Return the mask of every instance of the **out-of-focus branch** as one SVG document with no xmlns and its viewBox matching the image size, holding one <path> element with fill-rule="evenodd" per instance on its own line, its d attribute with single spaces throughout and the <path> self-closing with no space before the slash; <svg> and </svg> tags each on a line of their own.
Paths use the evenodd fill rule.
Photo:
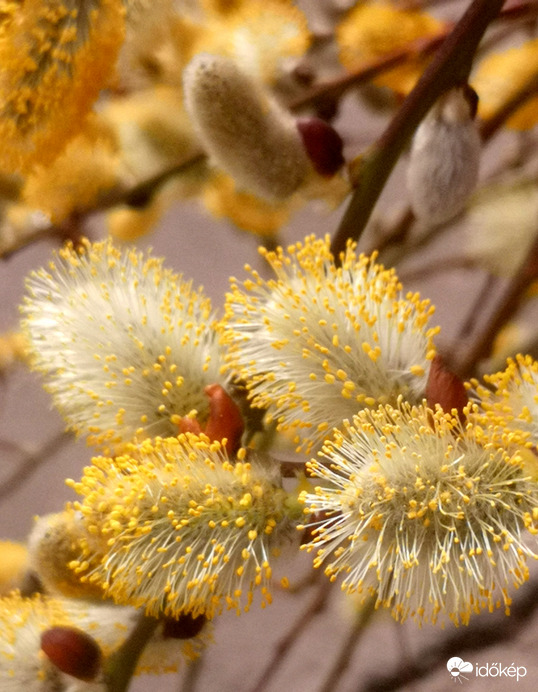
<svg viewBox="0 0 538 692">
<path fill-rule="evenodd" d="M 446 38 L 453 26 L 449 24 L 446 29 L 438 34 L 428 39 L 420 38 L 413 41 L 403 48 L 386 54 L 370 62 L 354 72 L 344 74 L 324 83 L 317 84 L 306 93 L 291 101 L 288 106 L 293 112 L 315 104 L 321 100 L 339 98 L 349 89 L 369 81 L 387 71 L 406 62 L 410 57 L 425 56 L 434 51 Z"/>
<path fill-rule="evenodd" d="M 0 236 L 0 259 L 5 259 L 32 243 L 45 239 L 57 239 L 62 242 L 68 239 L 76 240 L 77 232 L 84 219 L 94 213 L 105 211 L 118 205 L 124 204 L 136 208 L 144 207 L 165 183 L 177 176 L 193 171 L 196 167 L 205 165 L 207 157 L 202 152 L 194 155 L 187 160 L 169 167 L 155 175 L 131 187 L 120 186 L 104 193 L 90 207 L 76 210 L 64 221 L 58 224 L 47 223 L 45 219 L 40 219 L 33 228 L 29 228 L 27 233 L 20 232 L 14 233 L 3 241 Z"/>
<path fill-rule="evenodd" d="M 281 663 L 287 655 L 299 636 L 314 617 L 326 607 L 328 596 L 332 588 L 331 582 L 322 576 L 322 580 L 318 582 L 316 593 L 306 608 L 300 615 L 292 625 L 288 632 L 277 642 L 274 653 L 251 689 L 251 692 L 262 692 L 277 671 Z"/>
<path fill-rule="evenodd" d="M 431 675 L 439 666 L 443 665 L 457 652 L 459 656 L 469 652 L 479 651 L 500 643 L 514 640 L 535 613 L 538 606 L 538 581 L 529 584 L 524 595 L 511 606 L 511 615 L 507 618 L 503 612 L 493 617 L 473 622 L 467 627 L 457 629 L 432 646 L 426 648 L 415 656 L 414 661 L 404 668 L 400 667 L 393 672 L 370 679 L 362 689 L 362 692 L 392 692 Z"/>
<path fill-rule="evenodd" d="M 44 461 L 58 452 L 63 446 L 72 441 L 73 437 L 63 430 L 56 433 L 38 449 L 25 453 L 23 459 L 12 474 L 0 484 L 0 500 L 9 496 L 36 471 Z M 4 447 L 8 445 L 19 451 L 20 447 L 14 444 L 3 442 Z"/>
<path fill-rule="evenodd" d="M 484 327 L 467 352 L 460 359 L 457 370 L 461 377 L 467 378 L 475 374 L 477 364 L 490 355 L 493 345 L 496 336 L 505 323 L 511 319 L 519 306 L 522 299 L 531 282 L 538 277 L 538 237 L 534 242 L 520 269 L 511 280 L 505 291 Z"/>
<path fill-rule="evenodd" d="M 101 196 L 94 207 L 90 211 L 104 211 L 120 204 L 125 204 L 134 208 L 147 206 L 154 194 L 167 182 L 172 178 L 191 171 L 198 166 L 205 164 L 207 158 L 205 154 L 201 152 L 192 156 L 185 161 L 175 164 L 142 182 L 130 188 L 119 188 L 108 192 Z"/>
<path fill-rule="evenodd" d="M 485 142 L 492 138 L 504 123 L 516 112 L 518 108 L 525 104 L 527 100 L 538 94 L 538 69 L 537 72 L 531 77 L 527 83 L 522 85 L 498 110 L 494 115 L 482 124 L 481 131 L 482 140 Z"/>
<path fill-rule="evenodd" d="M 429 38 L 419 38 L 409 42 L 405 47 L 392 51 L 372 61 L 355 71 L 337 76 L 330 80 L 315 85 L 288 103 L 290 110 L 297 111 L 316 104 L 327 99 L 337 100 L 349 89 L 367 82 L 389 70 L 404 63 L 412 57 L 424 57 L 435 51 L 446 38 L 454 28 L 454 24 L 447 22 L 444 29 L 437 34 Z M 534 0 L 527 0 L 510 5 L 499 13 L 499 20 L 533 19 L 538 14 L 538 2 Z M 409 2 L 409 9 L 423 9 L 425 3 L 415 2 Z"/>
<path fill-rule="evenodd" d="M 352 180 L 356 187 L 333 241 L 331 250 L 336 258 L 343 251 L 349 238 L 358 240 L 367 224 L 375 204 L 393 168 L 407 143 L 418 125 L 440 95 L 450 88 L 467 80 L 477 48 L 488 26 L 499 13 L 505 0 L 474 0 L 437 52 L 419 80 L 381 136 L 368 152 L 351 163 L 350 172 Z"/>
<path fill-rule="evenodd" d="M 336 686 L 351 663 L 352 654 L 358 646 L 375 612 L 375 608 L 376 596 L 370 596 L 368 600 L 364 603 L 363 607 L 346 637 L 336 659 L 319 691 L 320 692 L 331 692 L 336 689 Z"/>
</svg>

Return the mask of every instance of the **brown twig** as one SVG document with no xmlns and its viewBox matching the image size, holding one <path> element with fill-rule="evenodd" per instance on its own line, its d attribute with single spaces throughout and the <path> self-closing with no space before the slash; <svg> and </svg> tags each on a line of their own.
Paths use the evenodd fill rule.
<svg viewBox="0 0 538 692">
<path fill-rule="evenodd" d="M 63 430 L 56 433 L 37 450 L 26 454 L 21 462 L 16 469 L 0 486 L 0 500 L 9 496 L 38 469 L 43 462 L 57 452 L 68 443 L 72 441 L 72 437 Z"/>
<path fill-rule="evenodd" d="M 477 364 L 491 354 L 494 340 L 499 331 L 513 316 L 519 306 L 530 283 L 538 277 L 538 237 L 537 237 L 520 269 L 511 280 L 497 306 L 474 342 L 464 355 L 459 360 L 458 373 L 463 377 L 467 378 L 475 374 Z"/>
<path fill-rule="evenodd" d="M 358 646 L 365 632 L 367 627 L 375 612 L 375 604 L 377 596 L 371 596 L 364 605 L 356 620 L 345 639 L 337 657 L 318 692 L 332 692 L 336 689 L 336 685 L 342 677 L 350 665 L 353 653 Z"/>
<path fill-rule="evenodd" d="M 13 238 L 8 242 L 0 243 L 0 259 L 6 259 L 20 250 L 35 242 L 45 239 L 58 239 L 61 243 L 67 239 L 74 239 L 75 231 L 86 217 L 92 214 L 105 211 L 119 205 L 123 204 L 136 208 L 144 207 L 165 183 L 174 177 L 192 171 L 197 167 L 205 165 L 207 158 L 204 153 L 197 153 L 187 160 L 169 167 L 155 175 L 131 187 L 118 186 L 102 194 L 91 206 L 76 210 L 66 219 L 60 223 L 56 224 L 52 222 L 40 224 L 26 233 L 15 233 Z"/>
<path fill-rule="evenodd" d="M 382 135 L 366 154 L 353 162 L 350 169 L 351 176 L 356 187 L 332 243 L 332 254 L 337 258 L 344 249 L 349 238 L 358 240 L 364 230 L 379 196 L 396 162 L 417 126 L 440 95 L 450 88 L 467 80 L 477 48 L 488 26 L 499 13 L 505 0 L 474 0 L 437 52 L 412 91 L 411 91 Z"/>
<path fill-rule="evenodd" d="M 98 200 L 96 205 L 87 211 L 104 211 L 120 204 L 125 204 L 134 208 L 138 208 L 146 206 L 151 200 L 154 194 L 170 179 L 177 176 L 192 171 L 195 167 L 206 164 L 207 156 L 200 152 L 193 155 L 186 160 L 171 166 L 144 181 L 132 187 L 128 188 L 119 187 L 104 194 Z"/>
<path fill-rule="evenodd" d="M 400 665 L 396 670 L 372 678 L 361 688 L 361 692 L 392 692 L 412 683 L 426 678 L 431 675 L 451 657 L 456 651 L 459 655 L 482 650 L 501 643 L 514 640 L 535 613 L 538 606 L 538 580 L 528 584 L 524 594 L 511 605 L 511 614 L 508 618 L 502 612 L 485 620 L 473 621 L 468 627 L 456 629 L 439 642 L 425 648 L 416 655 L 414 662 L 409 664 L 403 669 Z M 446 689 L 452 688 L 453 684 L 447 683 Z"/>
<path fill-rule="evenodd" d="M 283 659 L 287 656 L 298 637 L 304 629 L 317 614 L 323 610 L 326 606 L 327 597 L 332 588 L 331 582 L 327 579 L 323 578 L 318 585 L 318 588 L 315 595 L 305 609 L 296 620 L 290 629 L 279 641 L 276 645 L 274 653 L 264 669 L 262 671 L 253 687 L 251 688 L 251 692 L 262 692 L 275 674 Z"/>
<path fill-rule="evenodd" d="M 298 111 L 316 103 L 323 99 L 341 97 L 347 90 L 369 81 L 387 71 L 406 62 L 412 56 L 425 56 L 435 50 L 445 39 L 452 29 L 452 25 L 448 25 L 446 29 L 429 39 L 420 38 L 413 41 L 403 48 L 393 51 L 373 60 L 355 71 L 338 76 L 329 81 L 315 85 L 306 93 L 296 98 L 287 105 L 291 111 Z"/>
</svg>

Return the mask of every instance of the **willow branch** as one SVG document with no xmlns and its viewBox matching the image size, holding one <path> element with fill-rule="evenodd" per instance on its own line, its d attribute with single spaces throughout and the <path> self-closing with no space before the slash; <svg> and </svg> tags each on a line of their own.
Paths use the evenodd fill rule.
<svg viewBox="0 0 538 692">
<path fill-rule="evenodd" d="M 325 578 L 318 585 L 318 589 L 311 601 L 293 624 L 287 633 L 277 644 L 273 655 L 253 686 L 250 692 L 262 692 L 270 681 L 278 669 L 281 663 L 306 627 L 314 617 L 326 607 L 327 598 L 332 586 L 331 582 Z"/>
<path fill-rule="evenodd" d="M 141 613 L 135 627 L 120 648 L 111 655 L 106 662 L 105 669 L 105 682 L 107 692 L 126 692 L 137 665 L 139 658 L 159 623 L 158 619 L 146 616 Z"/>
<path fill-rule="evenodd" d="M 454 631 L 441 641 L 425 648 L 416 655 L 414 662 L 404 668 L 400 666 L 396 670 L 373 677 L 361 688 L 362 692 L 392 692 L 430 676 L 456 652 L 460 655 L 477 651 L 506 642 L 515 640 L 524 627 L 528 625 L 538 606 L 538 582 L 535 581 L 529 584 L 524 595 L 512 604 L 510 618 L 501 613 L 487 619 L 480 619 Z"/>
<path fill-rule="evenodd" d="M 291 101 L 288 106 L 293 112 L 315 104 L 323 99 L 340 97 L 349 89 L 367 82 L 389 70 L 406 62 L 412 56 L 425 56 L 432 52 L 445 40 L 453 25 L 449 25 L 445 30 L 428 39 L 420 38 L 411 42 L 403 48 L 393 51 L 373 60 L 357 70 L 337 77 L 329 81 L 320 83 L 311 88 L 308 92 Z"/>
<path fill-rule="evenodd" d="M 491 354 L 494 340 L 501 328 L 511 319 L 518 308 L 531 282 L 538 277 L 538 237 L 537 237 L 520 269 L 511 280 L 496 308 L 493 312 L 485 326 L 474 343 L 459 363 L 458 372 L 464 378 L 474 375 L 477 364 Z"/>
<path fill-rule="evenodd" d="M 144 181 L 130 188 L 118 188 L 106 193 L 100 197 L 96 205 L 88 211 L 103 211 L 121 204 L 125 204 L 134 208 L 146 206 L 150 202 L 152 198 L 164 184 L 174 177 L 190 172 L 196 167 L 206 164 L 207 156 L 203 153 L 198 153 L 179 163 L 171 166 Z"/>
<path fill-rule="evenodd" d="M 352 654 L 359 644 L 375 611 L 375 603 L 378 596 L 370 596 L 367 602 L 366 601 L 353 626 L 348 633 L 343 645 L 326 678 L 319 692 L 331 692 L 336 689 L 337 684 L 351 663 Z"/>
<path fill-rule="evenodd" d="M 474 0 L 437 52 L 421 77 L 381 136 L 368 152 L 351 163 L 350 170 L 351 178 L 356 187 L 333 241 L 331 250 L 336 258 L 343 251 L 349 238 L 358 240 L 364 230 L 377 201 L 393 168 L 419 123 L 441 95 L 450 88 L 467 81 L 475 53 L 488 26 L 499 13 L 505 0 Z"/>
<path fill-rule="evenodd" d="M 89 207 L 74 210 L 70 216 L 60 223 L 39 223 L 36 227 L 15 233 L 9 238 L 4 241 L 0 235 L 0 259 L 6 259 L 20 250 L 35 242 L 45 239 L 58 239 L 60 243 L 68 239 L 76 239 L 79 226 L 83 219 L 94 213 L 105 211 L 119 205 L 123 204 L 136 208 L 142 208 L 149 203 L 162 186 L 174 177 L 194 171 L 197 167 L 204 166 L 207 159 L 206 155 L 198 152 L 186 160 L 171 166 L 145 180 L 130 187 L 119 186 L 104 193 Z"/>
</svg>

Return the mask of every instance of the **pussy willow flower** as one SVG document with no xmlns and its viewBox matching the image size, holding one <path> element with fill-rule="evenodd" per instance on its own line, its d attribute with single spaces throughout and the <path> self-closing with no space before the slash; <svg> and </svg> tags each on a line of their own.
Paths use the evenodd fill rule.
<svg viewBox="0 0 538 692">
<path fill-rule="evenodd" d="M 271 201 L 288 198 L 301 186 L 310 172 L 309 160 L 294 119 L 264 89 L 231 59 L 223 56 L 200 53 L 193 58 L 184 70 L 183 81 L 185 104 L 201 143 L 216 165 L 231 176 L 240 188 Z"/>
<path fill-rule="evenodd" d="M 148 614 L 176 617 L 184 613 L 210 617 L 224 608 L 249 609 L 255 588 L 260 588 L 262 605 L 270 602 L 271 554 L 301 513 L 297 503 L 276 483 L 274 469 L 244 461 L 244 449 L 238 453 L 238 462 L 232 464 L 220 443 L 187 432 L 176 438 L 147 440 L 140 447 L 130 446 L 125 454 L 114 459 L 99 457 L 87 468 L 80 483 L 70 483 L 83 498 L 75 507 L 82 512 L 89 537 L 83 542 L 85 560 L 72 562 L 71 567 L 84 578 L 100 585 L 106 593 L 120 604 L 144 607 Z"/>
<path fill-rule="evenodd" d="M 531 356 L 518 354 L 515 358 L 508 358 L 506 370 L 490 375 L 486 375 L 484 379 L 486 386 L 480 384 L 477 380 L 473 380 L 471 384 L 478 398 L 479 410 L 477 421 L 485 427 L 498 426 L 505 428 L 509 431 L 524 431 L 534 447 L 538 444 L 538 363 Z"/>
<path fill-rule="evenodd" d="M 395 272 L 375 263 L 375 258 L 356 254 L 354 245 L 349 244 L 339 267 L 329 250 L 329 238 L 320 239 L 310 236 L 285 252 L 280 247 L 276 252 L 260 251 L 277 276 L 266 281 L 254 270 L 247 266 L 251 276 L 241 284 L 233 278 L 231 294 L 227 295 L 225 337 L 229 344 L 228 365 L 234 374 L 245 381 L 254 407 L 268 408 L 269 416 L 276 420 L 280 430 L 294 432 L 296 442 L 308 449 L 321 441 L 328 431 L 363 408 L 396 401 L 400 395 L 416 404 L 424 397 L 430 362 L 434 354 L 432 339 L 437 330 L 427 325 L 434 308 L 417 294 L 404 294 Z"/>
<path fill-rule="evenodd" d="M 439 98 L 419 126 L 413 138 L 407 173 L 407 182 L 412 209 L 416 217 L 426 224 L 433 225 L 447 222 L 460 212 L 476 186 L 479 171 L 481 143 L 478 127 L 474 119 L 477 103 L 477 95 L 469 86 L 450 89 Z"/>
<path fill-rule="evenodd" d="M 80 513 L 75 512 L 70 506 L 63 511 L 38 517 L 27 539 L 28 551 L 27 560 L 32 571 L 37 577 L 45 592 L 62 596 L 66 598 L 78 598 L 88 600 L 101 600 L 103 596 L 102 590 L 96 585 L 81 582 L 69 566 L 72 560 L 78 559 L 80 555 L 79 541 L 85 536 L 85 530 Z"/>
<path fill-rule="evenodd" d="M 88 604 L 81 600 L 64 599 L 40 595 L 27 599 L 16 592 L 0 599 L 0 689 L 4 692 L 19 692 L 24 689 L 30 692 L 103 692 L 107 689 L 102 674 L 98 674 L 93 681 L 85 682 L 61 671 L 42 650 L 42 635 L 54 628 L 73 628 L 83 634 L 91 636 L 105 659 L 120 647 L 133 629 L 139 615 L 135 609 L 104 604 Z M 147 673 L 160 673 L 174 671 L 197 657 L 205 643 L 203 635 L 180 640 L 169 635 L 170 627 L 164 622 L 149 641 L 137 665 L 136 674 Z M 78 667 L 71 654 L 64 661 L 70 665 Z"/>
<path fill-rule="evenodd" d="M 107 655 L 125 639 L 134 622 L 133 617 L 134 611 L 106 606 L 89 607 L 81 602 L 38 596 L 27 599 L 15 593 L 0 599 L 0 689 L 4 692 L 81 692 L 103 692 L 106 688 L 101 676 L 93 681 L 85 682 L 61 671 L 41 650 L 42 637 L 45 632 L 55 627 L 70 628 L 90 635 L 103 653 Z"/>
<path fill-rule="evenodd" d="M 0 154 L 1 169 L 26 170 L 35 164 L 46 165 L 59 153 L 68 140 L 82 128 L 88 113 L 102 88 L 112 74 L 124 33 L 124 2 L 117 0 L 27 0 L 23 3 L 2 2 L 2 35 L 0 43 L 0 60 L 2 67 L 0 78 L 0 128 L 3 144 Z"/>
<path fill-rule="evenodd" d="M 172 271 L 164 268 L 161 260 L 134 250 L 121 251 L 109 241 L 94 243 L 83 241 L 82 247 L 76 250 L 71 246 L 61 251 L 49 268 L 33 272 L 27 280 L 27 296 L 22 307 L 24 330 L 29 342 L 34 367 L 45 375 L 46 386 L 71 428 L 87 436 L 90 444 L 113 445 L 131 440 L 135 437 L 167 436 L 177 434 L 180 418 L 196 410 L 202 424 L 209 414 L 209 400 L 203 389 L 210 384 L 226 382 L 220 372 L 221 363 L 216 324 L 209 299 Z"/>
<path fill-rule="evenodd" d="M 451 621 L 467 623 L 473 612 L 510 605 L 509 591 L 529 578 L 525 558 L 538 556 L 525 542 L 537 533 L 538 507 L 538 485 L 525 474 L 520 458 L 492 445 L 483 445 L 474 437 L 472 426 L 464 431 L 458 419 L 422 406 L 414 408 L 403 404 L 397 409 L 388 406 L 361 412 L 325 445 L 319 460 L 310 462 L 311 473 L 322 482 L 312 493 L 304 493 L 307 514 L 311 514 L 313 539 L 305 548 L 316 551 L 315 567 L 325 564 L 325 572 L 332 580 L 342 573 L 344 592 L 376 595 L 376 606 L 388 607 L 395 619 L 402 621 L 409 617 L 421 622 Z"/>
</svg>

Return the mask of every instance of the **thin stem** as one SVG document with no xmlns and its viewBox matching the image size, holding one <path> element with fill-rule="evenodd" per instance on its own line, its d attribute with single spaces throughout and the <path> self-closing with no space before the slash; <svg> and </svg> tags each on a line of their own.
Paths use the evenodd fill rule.
<svg viewBox="0 0 538 692">
<path fill-rule="evenodd" d="M 180 684 L 178 692 L 194 692 L 200 677 L 202 670 L 203 657 L 199 656 L 187 666 L 186 673 Z"/>
<path fill-rule="evenodd" d="M 528 625 L 538 606 L 538 582 L 534 581 L 529 584 L 521 598 L 514 600 L 509 618 L 502 613 L 472 622 L 469 626 L 455 630 L 440 641 L 426 647 L 416 655 L 415 660 L 404 668 L 399 666 L 391 672 L 381 674 L 368 680 L 361 689 L 361 692 L 390 692 L 407 686 L 416 681 L 424 679 L 433 674 L 439 666 L 446 665 L 447 660 L 456 652 L 460 655 L 481 650 L 505 642 L 515 640 L 524 627 Z"/>
<path fill-rule="evenodd" d="M 326 601 L 328 594 L 332 587 L 331 582 L 327 579 L 323 579 L 318 586 L 318 590 L 312 600 L 300 615 L 287 633 L 277 644 L 273 655 L 253 686 L 250 692 L 262 692 L 275 674 L 282 661 L 288 654 L 291 648 L 301 633 L 310 622 L 326 605 Z"/>
<path fill-rule="evenodd" d="M 450 25 L 447 29 L 428 39 L 420 38 L 413 41 L 403 48 L 384 55 L 370 62 L 354 72 L 346 73 L 326 82 L 315 85 L 309 91 L 290 102 L 287 106 L 293 111 L 297 111 L 309 106 L 314 105 L 322 99 L 341 97 L 348 89 L 367 82 L 388 70 L 405 62 L 411 57 L 424 56 L 436 49 L 447 36 L 452 26 Z"/>
<path fill-rule="evenodd" d="M 105 666 L 105 682 L 107 692 L 126 692 L 137 665 L 139 658 L 159 623 L 158 619 L 146 616 L 142 612 L 137 623 L 129 636 L 118 650 L 113 653 L 108 659 Z"/>
<path fill-rule="evenodd" d="M 197 166 L 204 165 L 207 159 L 206 155 L 202 153 L 198 153 L 193 155 L 188 159 L 177 164 L 171 166 L 144 181 L 128 189 L 120 188 L 116 189 L 104 194 L 90 211 L 102 211 L 121 204 L 125 204 L 135 207 L 143 207 L 148 204 L 152 197 L 160 187 L 173 177 L 189 172 Z"/>
<path fill-rule="evenodd" d="M 0 259 L 6 259 L 25 247 L 39 240 L 57 237 L 60 242 L 77 237 L 80 224 L 86 217 L 93 213 L 105 211 L 117 205 L 124 204 L 137 208 L 143 207 L 149 203 L 160 187 L 174 177 L 193 171 L 198 167 L 205 165 L 207 158 L 205 154 L 198 153 L 184 161 L 167 168 L 153 176 L 129 188 L 119 187 L 110 190 L 102 194 L 91 206 L 73 211 L 71 215 L 59 224 L 48 223 L 15 234 L 4 242 L 0 236 Z"/>
<path fill-rule="evenodd" d="M 331 692 L 336 689 L 336 685 L 350 665 L 353 653 L 359 644 L 375 611 L 375 604 L 377 596 L 368 598 L 348 634 L 340 651 L 319 692 Z"/>
<path fill-rule="evenodd" d="M 490 317 L 487 323 L 472 346 L 460 361 L 458 371 L 461 376 L 466 378 L 474 374 L 478 363 L 490 355 L 495 337 L 506 322 L 512 318 L 532 280 L 538 277 L 538 238 L 536 238 L 527 256 L 520 269 L 511 280 L 496 308 Z"/>
<path fill-rule="evenodd" d="M 55 454 L 65 445 L 73 441 L 73 437 L 67 433 L 63 429 L 56 433 L 39 448 L 31 452 L 26 452 L 21 462 L 16 469 L 0 486 L 0 500 L 13 494 L 20 485 L 29 479 L 47 459 Z M 0 444 L 14 448 L 19 451 L 23 451 L 13 443 L 2 442 Z"/>
<path fill-rule="evenodd" d="M 437 52 L 419 80 L 381 136 L 368 152 L 351 163 L 350 171 L 351 177 L 356 187 L 332 244 L 333 255 L 337 258 L 344 251 L 348 238 L 358 240 L 366 226 L 375 205 L 394 166 L 416 128 L 438 98 L 450 88 L 466 81 L 472 66 L 473 58 L 484 33 L 489 25 L 501 10 L 504 0 L 474 0 Z"/>
<path fill-rule="evenodd" d="M 538 69 L 535 74 L 503 104 L 494 115 L 482 124 L 481 131 L 481 137 L 484 142 L 492 138 L 500 128 L 515 112 L 520 107 L 529 99 L 538 93 Z"/>
<path fill-rule="evenodd" d="M 459 329 L 459 333 L 455 342 L 457 344 L 469 337 L 474 329 L 477 314 L 480 314 L 480 308 L 484 305 L 491 294 L 498 278 L 490 274 L 488 274 L 479 290 L 471 307 L 468 311 L 467 317 L 463 321 Z"/>
</svg>

